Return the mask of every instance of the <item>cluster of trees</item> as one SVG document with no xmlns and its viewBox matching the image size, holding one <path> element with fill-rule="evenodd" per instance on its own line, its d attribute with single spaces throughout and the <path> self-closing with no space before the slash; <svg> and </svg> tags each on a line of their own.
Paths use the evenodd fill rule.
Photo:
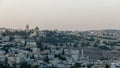
<svg viewBox="0 0 120 68">
<path fill-rule="evenodd" d="M 82 67 L 93 68 L 91 67 L 95 64 L 91 64 L 83 65 L 80 63 L 75 63 L 74 65 L 69 68 L 78 68 Z M 105 68 L 110 68 L 110 67 L 107 63 Z"/>
<path fill-rule="evenodd" d="M 55 55 L 55 58 L 59 58 L 61 60 L 67 60 L 63 55 L 59 54 L 60 55 Z"/>
<path fill-rule="evenodd" d="M 54 45 L 57 45 L 58 43 L 62 43 L 60 44 L 65 43 L 69 43 L 73 42 L 80 41 L 80 36 L 72 35 L 68 35 L 68 34 L 63 32 L 57 33 L 57 31 L 45 31 L 45 35 L 46 36 L 42 37 L 39 38 L 41 42 L 46 43 L 50 43 Z"/>
<path fill-rule="evenodd" d="M 108 41 L 104 41 L 102 42 L 106 45 L 113 46 L 120 46 L 120 41 L 114 41 L 106 42 Z"/>
<path fill-rule="evenodd" d="M 74 65 L 69 68 L 78 68 L 83 67 L 92 68 L 93 64 L 83 65 L 80 63 L 75 63 Z"/>
<path fill-rule="evenodd" d="M 39 68 L 39 66 L 37 65 L 32 66 L 32 65 L 25 62 L 22 63 L 18 65 L 19 64 L 15 64 L 9 65 L 11 64 L 6 64 L 0 63 L 0 68 L 19 68 L 17 67 L 22 68 Z"/>
</svg>

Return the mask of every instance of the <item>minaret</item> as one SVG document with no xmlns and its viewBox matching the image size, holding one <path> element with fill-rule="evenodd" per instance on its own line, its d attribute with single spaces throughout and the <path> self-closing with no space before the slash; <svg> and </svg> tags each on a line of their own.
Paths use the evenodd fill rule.
<svg viewBox="0 0 120 68">
<path fill-rule="evenodd" d="M 81 52 L 81 56 L 83 59 L 84 55 L 84 50 L 82 48 Z"/>
</svg>

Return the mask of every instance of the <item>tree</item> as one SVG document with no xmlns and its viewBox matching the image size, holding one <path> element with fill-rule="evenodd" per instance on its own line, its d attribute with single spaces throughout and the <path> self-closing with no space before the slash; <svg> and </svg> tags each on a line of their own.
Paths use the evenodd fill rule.
<svg viewBox="0 0 120 68">
<path fill-rule="evenodd" d="M 44 62 L 45 62 L 49 63 L 49 59 L 48 55 L 44 58 Z"/>
<path fill-rule="evenodd" d="M 63 48 L 62 55 L 65 55 L 64 49 Z"/>
<path fill-rule="evenodd" d="M 37 46 L 42 52 L 44 50 L 43 45 L 41 41 L 36 41 Z"/>
<path fill-rule="evenodd" d="M 110 67 L 107 63 L 106 68 L 110 68 Z"/>
<path fill-rule="evenodd" d="M 75 63 L 74 66 L 70 67 L 71 68 L 77 68 L 81 67 L 81 64 L 79 63 Z"/>
<path fill-rule="evenodd" d="M 20 68 L 31 68 L 31 65 L 25 62 L 23 62 L 22 64 L 21 62 Z"/>
</svg>

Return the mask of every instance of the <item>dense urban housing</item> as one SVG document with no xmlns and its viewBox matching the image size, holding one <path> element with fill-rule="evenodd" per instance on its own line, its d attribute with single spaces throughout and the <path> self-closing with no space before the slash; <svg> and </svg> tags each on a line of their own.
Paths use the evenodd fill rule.
<svg viewBox="0 0 120 68">
<path fill-rule="evenodd" d="M 25 30 L 14 29 L 0 28 L 0 68 L 120 68 L 120 30 L 105 30 L 77 31 L 66 31 L 48 30 L 39 30 L 39 28 L 37 26 L 35 29 L 31 29 L 30 30 L 29 25 L 27 25 Z"/>
</svg>

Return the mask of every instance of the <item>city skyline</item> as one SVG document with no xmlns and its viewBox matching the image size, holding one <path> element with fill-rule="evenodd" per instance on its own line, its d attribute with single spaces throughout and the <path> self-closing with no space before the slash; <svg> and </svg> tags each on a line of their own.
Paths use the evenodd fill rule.
<svg viewBox="0 0 120 68">
<path fill-rule="evenodd" d="M 26 24 L 29 24 L 31 29 L 37 26 L 42 30 L 46 29 L 55 30 L 53 29 L 62 30 L 79 30 L 77 31 L 86 30 L 94 30 L 111 29 L 120 29 L 120 18 L 120 1 L 118 0 L 81 0 L 59 0 L 61 1 L 53 0 L 25 0 L 12 0 L 14 1 L 6 0 L 1 0 L 0 3 L 0 23 L 1 27 L 13 28 L 18 29 L 22 28 L 24 29 Z"/>
</svg>

